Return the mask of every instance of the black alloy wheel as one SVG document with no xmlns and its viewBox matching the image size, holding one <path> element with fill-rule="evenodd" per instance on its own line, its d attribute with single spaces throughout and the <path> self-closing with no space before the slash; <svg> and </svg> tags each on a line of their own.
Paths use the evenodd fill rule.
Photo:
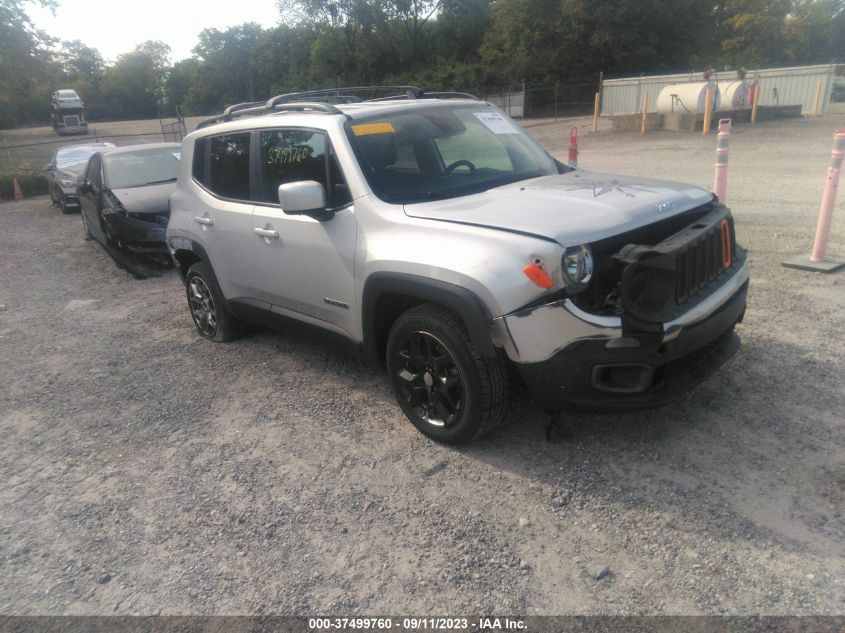
<svg viewBox="0 0 845 633">
<path fill-rule="evenodd" d="M 189 280 L 187 290 L 189 306 L 193 320 L 200 334 L 207 338 L 214 338 L 217 333 L 217 310 L 211 293 L 207 285 L 200 275 L 195 275 Z"/>
<path fill-rule="evenodd" d="M 245 328 L 243 323 L 231 314 L 212 269 L 206 262 L 198 261 L 188 269 L 185 279 L 187 300 L 192 319 L 199 334 L 205 338 L 217 342 L 224 342 L 232 340 L 243 334 Z"/>
<path fill-rule="evenodd" d="M 401 398 L 417 417 L 432 426 L 442 428 L 452 426 L 459 419 L 464 403 L 464 383 L 455 360 L 441 340 L 429 332 L 415 331 L 407 334 L 397 347 L 396 367 L 399 391 L 397 397 Z"/>
<path fill-rule="evenodd" d="M 501 355 L 483 356 L 477 351 L 464 324 L 456 314 L 438 305 L 421 303 L 401 314 L 393 324 L 388 337 L 386 355 L 388 375 L 395 397 L 406 416 L 418 430 L 436 441 L 451 444 L 461 444 L 486 434 L 502 422 L 507 396 L 507 368 Z"/>
</svg>

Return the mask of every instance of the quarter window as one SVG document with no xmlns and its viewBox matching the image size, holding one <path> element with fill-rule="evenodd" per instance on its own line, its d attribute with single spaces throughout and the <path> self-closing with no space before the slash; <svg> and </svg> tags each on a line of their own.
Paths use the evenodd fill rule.
<svg viewBox="0 0 845 633">
<path fill-rule="evenodd" d="M 206 138 L 200 138 L 195 141 L 192 163 L 192 177 L 199 182 L 204 184 L 205 174 Z"/>
<path fill-rule="evenodd" d="M 212 192 L 222 197 L 238 200 L 248 200 L 250 196 L 249 160 L 250 156 L 250 133 L 243 133 L 223 135 L 210 138 L 209 157 L 209 181 L 205 184 Z"/>
<path fill-rule="evenodd" d="M 315 181 L 325 186 L 328 208 L 340 207 L 350 201 L 349 191 L 338 165 L 336 157 L 325 134 L 319 131 L 295 129 L 262 131 L 260 136 L 261 186 L 259 202 L 278 203 L 278 187 L 282 184 L 307 180 Z"/>
</svg>

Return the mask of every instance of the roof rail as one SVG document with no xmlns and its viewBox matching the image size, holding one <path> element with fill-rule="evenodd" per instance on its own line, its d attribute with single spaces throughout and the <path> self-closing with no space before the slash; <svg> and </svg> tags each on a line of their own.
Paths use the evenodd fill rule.
<svg viewBox="0 0 845 633">
<path fill-rule="evenodd" d="M 242 110 L 262 105 L 265 102 L 257 101 L 255 102 L 247 102 L 235 104 L 227 107 L 222 114 L 222 116 L 229 116 L 233 113 Z"/>
<path fill-rule="evenodd" d="M 284 103 L 271 105 L 275 98 L 265 102 L 235 104 L 226 108 L 222 114 L 203 120 L 198 124 L 196 130 L 218 123 L 227 122 L 243 116 L 260 116 L 273 113 L 292 112 L 304 112 L 311 111 L 329 114 L 342 114 L 342 112 L 330 104 L 314 102 Z"/>
<path fill-rule="evenodd" d="M 354 103 L 364 101 L 369 101 L 395 99 L 417 99 L 423 94 L 422 90 L 415 86 L 397 85 L 388 85 L 384 86 L 358 86 L 323 89 L 290 93 L 279 95 L 269 100 L 266 105 L 276 104 L 305 99 L 319 101 L 328 101 L 332 100 L 336 103 Z M 375 99 L 365 99 L 354 93 L 363 93 L 384 92 L 389 90 L 395 94 Z"/>
<path fill-rule="evenodd" d="M 229 121 L 242 116 L 258 116 L 278 112 L 295 112 L 311 111 L 332 114 L 343 114 L 333 104 L 340 104 L 434 98 L 465 98 L 478 100 L 477 96 L 461 92 L 423 92 L 419 87 L 403 85 L 394 86 L 368 86 L 346 87 L 287 93 L 275 96 L 264 102 L 244 102 L 227 107 L 222 114 L 204 120 L 198 124 L 197 130 L 218 123 Z M 387 92 L 388 90 L 394 94 L 367 99 L 362 98 L 355 93 Z"/>
<path fill-rule="evenodd" d="M 421 95 L 420 98 L 436 98 L 447 99 L 454 98 L 461 99 L 463 98 L 475 100 L 480 100 L 479 97 L 469 93 L 450 91 L 444 92 L 426 92 Z"/>
</svg>

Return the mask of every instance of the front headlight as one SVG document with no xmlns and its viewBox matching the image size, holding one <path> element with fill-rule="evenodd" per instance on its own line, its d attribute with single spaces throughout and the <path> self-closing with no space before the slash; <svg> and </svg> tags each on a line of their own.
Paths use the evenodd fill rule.
<svg viewBox="0 0 845 633">
<path fill-rule="evenodd" d="M 62 178 L 60 178 L 59 183 L 60 181 L 60 185 L 64 188 L 72 188 L 76 185 L 75 181 Z"/>
<path fill-rule="evenodd" d="M 590 281 L 593 271 L 593 258 L 589 246 L 585 245 L 578 246 L 567 248 L 563 255 L 562 264 L 563 274 L 567 290 L 571 292 L 577 292 L 583 289 Z"/>
</svg>

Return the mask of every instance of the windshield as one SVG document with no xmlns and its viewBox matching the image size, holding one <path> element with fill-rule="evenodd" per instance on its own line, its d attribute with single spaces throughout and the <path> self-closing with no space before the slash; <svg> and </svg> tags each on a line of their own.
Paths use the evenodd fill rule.
<svg viewBox="0 0 845 633">
<path fill-rule="evenodd" d="M 181 148 L 178 144 L 171 147 L 149 149 L 141 149 L 128 153 L 106 154 L 104 158 L 104 177 L 106 186 L 113 189 L 129 188 L 171 182 L 175 182 L 178 173 Z"/>
<path fill-rule="evenodd" d="M 59 98 L 66 98 L 77 99 L 79 98 L 76 92 L 72 90 L 59 90 L 58 93 Z"/>
<path fill-rule="evenodd" d="M 387 201 L 407 203 L 455 197 L 475 193 L 520 180 L 559 173 L 558 164 L 532 139 L 498 110 L 483 103 L 476 105 L 447 106 L 435 105 L 422 109 L 354 120 L 347 124 L 347 133 L 370 186 L 379 198 Z"/>
<path fill-rule="evenodd" d="M 60 169 L 72 165 L 84 163 L 96 152 L 105 148 L 114 148 L 114 144 L 109 143 L 105 144 L 92 146 L 80 146 L 63 149 L 58 151 L 56 157 L 56 167 Z"/>
</svg>

